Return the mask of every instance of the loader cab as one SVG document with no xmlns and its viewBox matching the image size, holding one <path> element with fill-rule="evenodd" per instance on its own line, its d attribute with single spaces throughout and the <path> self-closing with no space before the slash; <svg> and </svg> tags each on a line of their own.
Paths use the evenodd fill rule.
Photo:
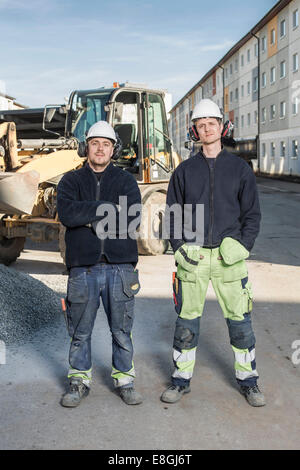
<svg viewBox="0 0 300 470">
<path fill-rule="evenodd" d="M 70 98 L 69 106 L 70 110 L 67 120 L 67 133 L 76 137 L 79 141 L 83 141 L 88 130 L 94 123 L 100 120 L 106 120 L 112 125 L 122 141 L 123 148 L 120 156 L 116 163 L 119 167 L 132 173 L 139 182 L 149 183 L 169 181 L 173 167 L 171 144 L 168 134 L 168 129 L 164 102 L 162 92 L 122 86 L 117 88 L 80 91 L 73 92 Z"/>
</svg>

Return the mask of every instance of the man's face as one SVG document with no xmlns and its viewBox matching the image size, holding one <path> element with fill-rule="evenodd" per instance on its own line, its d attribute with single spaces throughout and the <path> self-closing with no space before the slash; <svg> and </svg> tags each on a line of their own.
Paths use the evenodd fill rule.
<svg viewBox="0 0 300 470">
<path fill-rule="evenodd" d="M 114 148 L 112 141 L 106 138 L 99 137 L 95 137 L 88 141 L 88 161 L 90 165 L 94 170 L 98 171 L 102 171 L 107 167 L 110 162 L 111 158 L 113 154 Z"/>
<path fill-rule="evenodd" d="M 196 121 L 195 124 L 198 133 L 202 144 L 207 145 L 212 144 L 220 140 L 223 127 L 222 121 L 221 123 L 215 118 L 201 118 Z"/>
</svg>

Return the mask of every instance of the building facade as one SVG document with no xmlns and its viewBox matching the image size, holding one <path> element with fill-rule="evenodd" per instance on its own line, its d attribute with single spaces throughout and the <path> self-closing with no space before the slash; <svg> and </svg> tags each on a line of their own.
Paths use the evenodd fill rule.
<svg viewBox="0 0 300 470">
<path fill-rule="evenodd" d="M 203 98 L 211 98 L 222 108 L 225 120 L 231 120 L 235 126 L 234 137 L 242 150 L 254 149 L 254 168 L 263 173 L 293 175 L 300 176 L 300 74 L 299 70 L 300 36 L 299 18 L 300 0 L 281 0 L 238 42 L 228 52 L 171 110 L 170 128 L 175 151 L 187 159 L 190 153 L 185 147 L 188 136 L 192 108 Z"/>
</svg>

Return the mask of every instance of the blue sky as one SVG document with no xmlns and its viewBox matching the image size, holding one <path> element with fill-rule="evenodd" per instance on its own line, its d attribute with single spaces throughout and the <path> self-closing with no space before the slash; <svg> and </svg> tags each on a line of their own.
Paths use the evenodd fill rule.
<svg viewBox="0 0 300 470">
<path fill-rule="evenodd" d="M 243 36 L 278 2 L 273 0 L 244 0 L 187 2 L 181 0 L 35 0 L 0 0 L 0 25 L 1 37 L 0 86 L 7 94 L 15 97 L 18 102 L 33 107 L 62 103 L 72 90 L 111 86 L 114 81 L 123 82 L 145 83 L 150 87 L 167 89 L 172 95 L 174 104 Z"/>
</svg>

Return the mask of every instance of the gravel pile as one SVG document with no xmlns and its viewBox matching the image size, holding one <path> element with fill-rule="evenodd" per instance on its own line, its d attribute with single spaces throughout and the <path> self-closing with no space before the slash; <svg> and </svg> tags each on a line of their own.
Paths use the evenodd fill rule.
<svg viewBox="0 0 300 470">
<path fill-rule="evenodd" d="M 35 332 L 51 322 L 60 319 L 62 315 L 61 308 L 60 295 L 38 280 L 26 274 L 0 264 L 0 340 L 4 341 L 6 345 L 18 343 L 26 342 Z"/>
</svg>

